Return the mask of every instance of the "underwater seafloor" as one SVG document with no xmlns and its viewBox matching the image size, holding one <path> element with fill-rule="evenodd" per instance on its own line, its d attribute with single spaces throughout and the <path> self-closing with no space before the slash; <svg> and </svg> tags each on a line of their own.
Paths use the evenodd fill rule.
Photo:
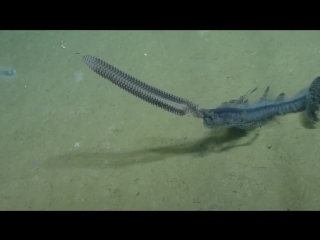
<svg viewBox="0 0 320 240">
<path fill-rule="evenodd" d="M 194 102 L 205 108 L 214 108 L 222 103 L 239 97 L 254 88 L 259 87 L 250 101 L 258 100 L 266 87 L 270 86 L 269 97 L 275 97 L 283 91 L 288 96 L 292 96 L 310 84 L 315 77 L 320 76 L 320 31 L 0 31 L 0 96 L 1 100 L 0 149 L 0 210 L 320 210 L 320 160 L 319 155 L 320 123 L 311 127 L 305 121 L 303 112 L 278 117 L 266 125 L 249 131 L 220 129 L 215 131 L 204 128 L 201 120 L 188 116 L 180 117 L 157 108 L 132 96 L 91 71 L 82 61 L 82 55 L 88 54 L 101 58 L 131 75 L 151 85 Z"/>
</svg>

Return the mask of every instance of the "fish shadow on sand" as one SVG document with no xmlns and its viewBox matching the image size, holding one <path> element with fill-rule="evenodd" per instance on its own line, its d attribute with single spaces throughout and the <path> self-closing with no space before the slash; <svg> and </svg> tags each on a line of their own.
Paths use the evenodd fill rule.
<svg viewBox="0 0 320 240">
<path fill-rule="evenodd" d="M 51 168 L 115 168 L 124 167 L 137 164 L 146 164 L 178 156 L 191 155 L 198 159 L 214 153 L 223 152 L 236 147 L 247 146 L 251 145 L 257 138 L 259 134 L 255 133 L 252 135 L 247 131 L 239 129 L 227 129 L 219 135 L 217 132 L 208 134 L 207 136 L 197 140 L 190 140 L 186 138 L 177 140 L 160 138 L 150 139 L 149 143 L 157 142 L 156 147 L 145 147 L 142 149 L 134 151 L 123 152 L 115 151 L 108 149 L 101 149 L 93 151 L 89 151 L 85 149 L 78 149 L 68 153 L 60 155 L 47 159 L 46 165 Z"/>
</svg>

